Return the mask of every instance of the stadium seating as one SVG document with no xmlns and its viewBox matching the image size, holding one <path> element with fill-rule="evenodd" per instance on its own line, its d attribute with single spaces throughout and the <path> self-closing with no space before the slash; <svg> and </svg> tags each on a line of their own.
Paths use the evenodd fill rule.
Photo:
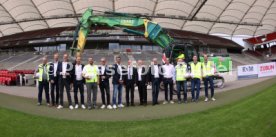
<svg viewBox="0 0 276 137">
<path fill-rule="evenodd" d="M 16 83 L 17 75 L 20 74 L 33 74 L 34 72 L 34 70 L 15 70 L 11 71 L 5 70 L 0 70 L 0 85 L 7 85 L 7 86 L 11 85 L 15 85 Z"/>
<path fill-rule="evenodd" d="M 245 52 L 251 55 L 256 57 L 261 58 L 263 57 L 262 53 L 261 53 L 257 51 L 256 51 L 249 50 Z"/>
</svg>

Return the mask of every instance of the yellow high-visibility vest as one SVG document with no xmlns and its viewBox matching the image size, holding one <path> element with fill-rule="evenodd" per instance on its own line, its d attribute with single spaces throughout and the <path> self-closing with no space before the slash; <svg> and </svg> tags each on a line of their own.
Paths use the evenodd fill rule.
<svg viewBox="0 0 276 137">
<path fill-rule="evenodd" d="M 185 78 L 187 67 L 184 63 L 183 65 L 178 65 L 175 67 L 176 71 L 176 81 L 184 81 L 187 79 Z"/>
<path fill-rule="evenodd" d="M 207 61 L 207 65 L 205 65 L 205 61 L 203 64 L 202 62 L 203 75 L 204 77 L 209 76 L 213 76 L 214 74 L 214 69 L 211 61 Z"/>
<path fill-rule="evenodd" d="M 202 66 L 200 62 L 197 62 L 197 64 L 194 64 L 192 61 L 191 66 L 191 74 L 192 74 L 194 78 L 199 78 L 199 80 L 202 76 L 201 68 Z"/>
<path fill-rule="evenodd" d="M 95 65 L 92 66 L 89 64 L 85 66 L 86 68 L 87 73 L 86 71 L 87 74 L 92 76 L 92 75 L 96 76 L 90 79 L 86 79 L 86 83 L 91 83 L 99 81 L 98 80 L 97 66 Z"/>
<path fill-rule="evenodd" d="M 43 64 L 40 64 L 38 67 L 39 81 L 40 82 L 44 81 L 43 80 Z M 46 64 L 45 63 L 46 68 L 45 72 L 47 75 L 47 81 L 49 81 L 49 71 L 50 65 Z"/>
</svg>

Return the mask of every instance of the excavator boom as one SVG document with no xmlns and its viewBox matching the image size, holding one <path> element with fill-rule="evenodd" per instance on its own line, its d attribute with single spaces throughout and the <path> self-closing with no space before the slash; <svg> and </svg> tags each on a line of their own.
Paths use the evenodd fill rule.
<svg viewBox="0 0 276 137">
<path fill-rule="evenodd" d="M 87 35 L 90 33 L 92 24 L 93 25 L 100 25 L 112 27 L 116 27 L 120 28 L 125 32 L 129 33 L 143 36 L 147 39 L 155 44 L 159 45 L 163 49 L 170 46 L 173 41 L 173 40 L 164 30 L 160 25 L 147 19 L 142 18 L 127 14 L 119 13 L 108 12 L 106 15 L 100 16 L 93 15 L 93 10 L 89 8 L 88 8 L 81 17 L 80 22 L 76 28 L 74 36 L 74 40 L 71 50 L 72 48 L 73 54 L 78 53 L 82 54 L 86 41 Z M 144 31 L 140 31 L 131 29 L 129 28 L 142 27 L 144 26 Z M 77 48 L 75 48 L 75 42 L 77 38 L 78 35 L 78 39 Z"/>
</svg>

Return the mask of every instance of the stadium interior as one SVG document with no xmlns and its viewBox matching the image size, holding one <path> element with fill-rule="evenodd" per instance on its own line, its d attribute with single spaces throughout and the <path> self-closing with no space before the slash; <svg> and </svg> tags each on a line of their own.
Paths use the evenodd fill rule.
<svg viewBox="0 0 276 137">
<path fill-rule="evenodd" d="M 276 137 L 276 113 L 275 109 L 276 87 L 276 0 L 0 0 L 0 124 L 1 136 L 59 136 L 63 137 L 78 136 L 159 136 L 232 137 Z M 78 55 L 82 57 L 81 64 L 88 64 L 88 58 L 92 57 L 96 65 L 100 65 L 102 57 L 106 58 L 108 66 L 114 64 L 117 56 L 121 57 L 122 64 L 127 65 L 130 59 L 135 66 L 141 59 L 146 67 L 154 63 L 153 58 L 157 58 L 158 64 L 163 64 L 169 59 L 172 67 L 165 66 L 171 73 L 161 76 L 153 72 L 149 75 L 141 77 L 143 69 L 136 70 L 138 76 L 116 74 L 109 79 L 109 75 L 101 71 L 100 77 L 94 77 L 97 69 L 91 67 L 89 73 L 80 66 L 75 65 L 74 71 L 69 73 L 66 69 L 67 61 L 57 63 L 52 65 L 54 72 L 43 71 L 49 66 L 42 63 L 47 56 L 48 62 L 53 62 L 55 53 L 59 53 L 59 61 L 62 61 L 65 53 L 69 53 L 69 62 L 75 62 Z M 110 92 L 112 103 L 104 104 L 105 92 Z M 175 66 L 179 58 L 187 63 L 187 68 Z M 78 86 L 83 86 L 80 107 L 78 101 Z M 93 110 L 88 101 L 88 92 L 93 95 Z M 127 94 L 132 94 L 131 105 L 127 101 Z M 117 93 L 121 84 L 122 90 L 118 95 L 118 105 L 116 101 Z M 58 85 L 66 88 L 66 94 L 62 88 L 58 89 Z M 51 89 L 49 96 L 46 92 L 47 87 Z M 101 70 L 107 70 L 105 66 L 100 66 Z M 172 97 L 168 100 L 168 89 Z M 182 77 L 178 77 L 175 73 L 181 73 Z M 211 98 L 207 95 L 210 88 Z M 153 70 L 159 69 L 156 64 Z M 88 91 L 93 86 L 93 91 Z M 129 67 L 128 72 L 132 72 Z M 184 95 L 183 101 L 180 99 Z"/>
</svg>

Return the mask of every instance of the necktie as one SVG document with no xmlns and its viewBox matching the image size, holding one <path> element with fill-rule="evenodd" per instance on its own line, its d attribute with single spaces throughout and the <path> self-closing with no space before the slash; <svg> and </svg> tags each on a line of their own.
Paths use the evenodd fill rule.
<svg viewBox="0 0 276 137">
<path fill-rule="evenodd" d="M 128 73 L 129 76 L 129 79 L 132 79 L 132 75 L 130 74 L 132 74 L 131 70 L 132 70 L 130 66 L 128 71 L 129 75 Z"/>
</svg>

